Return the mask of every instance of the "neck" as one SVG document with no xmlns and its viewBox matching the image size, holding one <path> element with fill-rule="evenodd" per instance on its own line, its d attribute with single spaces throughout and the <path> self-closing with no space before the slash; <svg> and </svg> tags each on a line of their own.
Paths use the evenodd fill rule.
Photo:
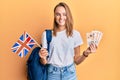
<svg viewBox="0 0 120 80">
<path fill-rule="evenodd" d="M 57 30 L 58 32 L 66 29 L 65 26 L 59 26 Z"/>
</svg>

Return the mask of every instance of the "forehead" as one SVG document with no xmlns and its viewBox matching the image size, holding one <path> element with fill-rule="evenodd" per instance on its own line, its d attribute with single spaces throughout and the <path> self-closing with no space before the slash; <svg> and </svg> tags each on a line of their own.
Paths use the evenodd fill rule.
<svg viewBox="0 0 120 80">
<path fill-rule="evenodd" d="M 55 9 L 55 13 L 66 13 L 66 11 L 64 7 L 63 6 L 59 6 Z"/>
</svg>

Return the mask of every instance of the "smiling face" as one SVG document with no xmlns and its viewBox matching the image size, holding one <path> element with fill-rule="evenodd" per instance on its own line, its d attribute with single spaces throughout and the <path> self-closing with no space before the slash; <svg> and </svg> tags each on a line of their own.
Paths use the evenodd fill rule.
<svg viewBox="0 0 120 80">
<path fill-rule="evenodd" d="M 53 29 L 53 35 L 56 36 L 56 33 L 59 31 L 66 29 L 66 35 L 68 36 L 72 36 L 73 32 L 73 20 L 72 15 L 70 9 L 66 3 L 62 2 L 61 2 L 55 6 L 54 11 L 54 16 Z"/>
<path fill-rule="evenodd" d="M 55 16 L 55 20 L 59 28 L 62 27 L 64 27 L 65 29 L 66 19 L 67 19 L 66 12 L 65 8 L 63 6 L 59 6 L 55 9 L 54 18 Z"/>
</svg>

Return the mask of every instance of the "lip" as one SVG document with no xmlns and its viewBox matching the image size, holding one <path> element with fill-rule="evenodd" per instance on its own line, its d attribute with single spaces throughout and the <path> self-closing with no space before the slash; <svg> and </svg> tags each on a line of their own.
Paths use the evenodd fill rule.
<svg viewBox="0 0 120 80">
<path fill-rule="evenodd" d="M 58 21 L 61 23 L 66 22 L 63 20 Z"/>
</svg>

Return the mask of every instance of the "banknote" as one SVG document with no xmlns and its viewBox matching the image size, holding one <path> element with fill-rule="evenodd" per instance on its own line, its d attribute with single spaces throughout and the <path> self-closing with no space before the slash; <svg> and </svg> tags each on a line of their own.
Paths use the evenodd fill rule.
<svg viewBox="0 0 120 80">
<path fill-rule="evenodd" d="M 87 39 L 87 46 L 90 47 L 88 46 L 92 43 L 94 43 L 98 46 L 102 38 L 103 34 L 101 31 L 94 30 L 88 33 L 86 33 Z"/>
</svg>

